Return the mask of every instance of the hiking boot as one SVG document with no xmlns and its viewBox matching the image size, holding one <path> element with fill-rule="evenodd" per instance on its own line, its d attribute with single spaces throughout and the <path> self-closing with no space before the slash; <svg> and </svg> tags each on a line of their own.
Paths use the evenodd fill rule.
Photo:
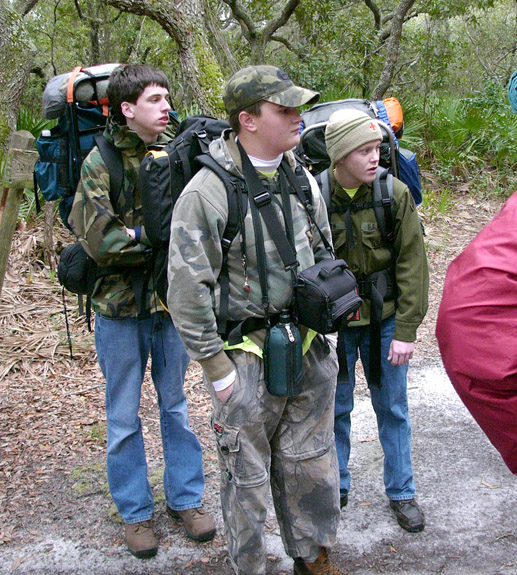
<svg viewBox="0 0 517 575">
<path fill-rule="evenodd" d="M 211 516 L 206 511 L 203 506 L 196 508 L 178 511 L 174 510 L 167 506 L 166 510 L 170 517 L 180 520 L 183 524 L 186 535 L 191 539 L 202 542 L 211 540 L 214 536 L 216 531 L 215 524 Z"/>
<path fill-rule="evenodd" d="M 340 509 L 342 509 L 347 506 L 348 502 L 348 494 L 346 494 L 340 497 Z"/>
<path fill-rule="evenodd" d="M 418 532 L 423 530 L 425 526 L 425 518 L 423 512 L 414 499 L 398 501 L 390 500 L 390 506 L 395 512 L 399 525 L 408 532 Z"/>
<path fill-rule="evenodd" d="M 330 560 L 326 548 L 323 548 L 314 562 L 310 562 L 306 561 L 301 558 L 294 558 L 294 575 L 346 575 L 347 573 L 337 568 Z"/>
<path fill-rule="evenodd" d="M 125 524 L 125 538 L 130 552 L 136 557 L 140 559 L 145 559 L 150 558 L 156 555 L 158 548 L 158 542 L 154 533 L 151 520 L 148 520 L 132 524 Z"/>
</svg>

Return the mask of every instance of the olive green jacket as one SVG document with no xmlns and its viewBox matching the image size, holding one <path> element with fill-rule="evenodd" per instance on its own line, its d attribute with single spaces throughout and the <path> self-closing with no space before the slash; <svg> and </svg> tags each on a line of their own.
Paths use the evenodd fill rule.
<svg viewBox="0 0 517 575">
<path fill-rule="evenodd" d="M 396 300 L 385 301 L 383 308 L 383 320 L 396 313 L 394 339 L 409 342 L 415 341 L 417 328 L 424 318 L 428 308 L 429 275 L 422 230 L 415 204 L 408 187 L 394 177 L 394 196 L 395 216 L 393 254 L 395 265 L 397 292 Z M 383 240 L 373 208 L 355 211 L 350 210 L 352 232 L 355 245 L 352 248 L 347 234 L 344 213 L 331 213 L 331 226 L 334 246 L 338 256 L 346 261 L 358 281 L 363 280 L 371 273 L 388 268 L 392 262 L 392 253 Z M 340 206 L 372 201 L 372 185 L 363 184 L 352 198 L 339 186 L 331 173 L 332 205 Z M 364 297 L 358 319 L 349 323 L 350 327 L 370 324 L 370 301 Z"/>
</svg>

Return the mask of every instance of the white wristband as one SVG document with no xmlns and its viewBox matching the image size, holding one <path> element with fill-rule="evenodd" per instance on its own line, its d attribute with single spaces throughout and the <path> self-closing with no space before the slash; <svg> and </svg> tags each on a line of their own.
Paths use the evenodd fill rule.
<svg viewBox="0 0 517 575">
<path fill-rule="evenodd" d="M 337 348 L 337 344 L 338 338 L 337 334 L 333 333 L 332 334 L 328 334 L 325 336 L 328 342 L 335 348 Z"/>
<path fill-rule="evenodd" d="M 236 378 L 236 372 L 235 370 L 223 378 L 219 380 L 213 382 L 213 386 L 216 392 L 222 391 L 228 387 L 233 384 Z"/>
</svg>

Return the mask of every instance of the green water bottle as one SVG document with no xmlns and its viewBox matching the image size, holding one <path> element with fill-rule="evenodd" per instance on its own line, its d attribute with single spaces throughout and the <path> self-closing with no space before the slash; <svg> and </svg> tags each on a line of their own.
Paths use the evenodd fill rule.
<svg viewBox="0 0 517 575">
<path fill-rule="evenodd" d="M 303 364 L 302 341 L 298 326 L 292 321 L 289 310 L 282 310 L 278 323 L 270 329 L 266 338 L 264 349 L 265 381 L 268 391 L 273 395 L 281 397 L 296 397 L 303 389 Z"/>
</svg>

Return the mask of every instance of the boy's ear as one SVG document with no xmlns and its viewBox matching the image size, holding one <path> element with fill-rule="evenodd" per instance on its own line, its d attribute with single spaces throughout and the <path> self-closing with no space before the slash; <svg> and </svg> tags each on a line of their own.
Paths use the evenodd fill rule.
<svg viewBox="0 0 517 575">
<path fill-rule="evenodd" d="M 127 118 L 131 119 L 135 117 L 134 116 L 133 105 L 130 103 L 125 101 L 121 103 L 121 111 L 123 115 Z"/>
<path fill-rule="evenodd" d="M 242 128 L 250 132 L 255 132 L 257 128 L 256 127 L 255 119 L 256 117 L 248 112 L 243 110 L 239 114 L 239 121 Z"/>
</svg>

